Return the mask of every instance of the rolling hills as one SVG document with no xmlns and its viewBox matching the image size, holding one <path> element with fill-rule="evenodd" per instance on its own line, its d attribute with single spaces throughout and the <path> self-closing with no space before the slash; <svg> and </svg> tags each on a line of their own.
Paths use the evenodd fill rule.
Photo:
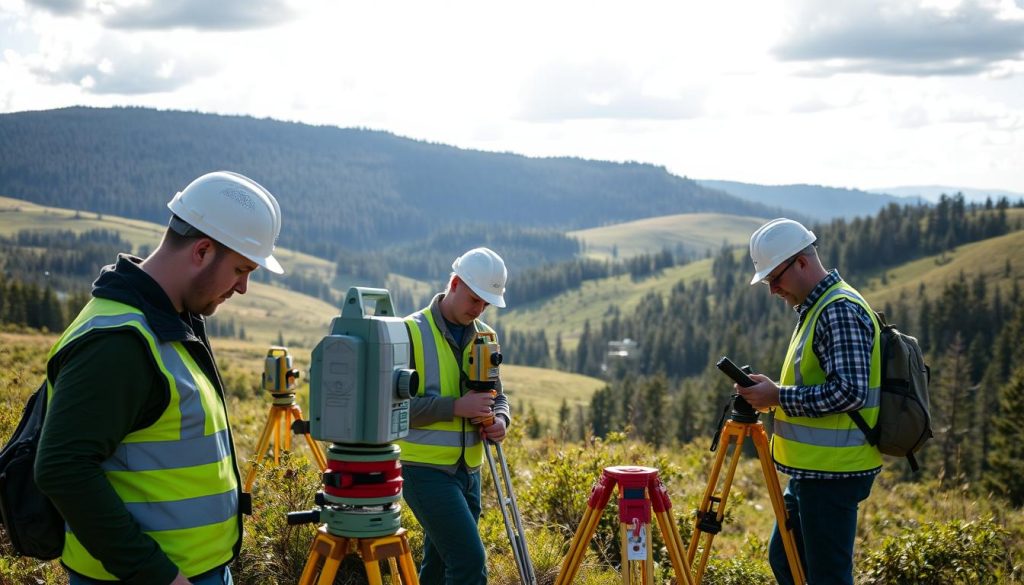
<svg viewBox="0 0 1024 585">
<path fill-rule="evenodd" d="M 724 245 L 734 246 L 747 244 L 750 234 L 768 218 L 760 217 L 746 217 L 717 213 L 702 213 L 698 214 L 678 214 L 649 218 L 582 230 L 571 231 L 567 233 L 583 242 L 586 255 L 597 259 L 624 258 L 638 255 L 655 253 L 665 249 L 675 250 L 680 247 L 686 252 L 701 257 L 716 251 Z"/>
</svg>

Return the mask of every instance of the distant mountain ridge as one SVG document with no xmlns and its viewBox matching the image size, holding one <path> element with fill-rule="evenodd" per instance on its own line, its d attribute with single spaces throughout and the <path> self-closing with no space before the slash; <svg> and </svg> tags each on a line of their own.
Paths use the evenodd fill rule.
<svg viewBox="0 0 1024 585">
<path fill-rule="evenodd" d="M 717 189 L 745 200 L 776 207 L 794 209 L 819 221 L 828 221 L 837 218 L 848 218 L 873 215 L 890 203 L 905 204 L 914 204 L 922 202 L 919 198 L 899 196 L 887 193 L 871 192 L 855 189 L 829 187 L 818 185 L 798 184 L 773 186 L 721 180 L 697 180 L 698 184 L 713 189 Z"/>
<path fill-rule="evenodd" d="M 331 259 L 348 250 L 371 250 L 424 239 L 451 226 L 500 224 L 562 231 L 676 213 L 719 212 L 761 217 L 776 216 L 780 211 L 713 190 L 649 164 L 604 162 L 571 158 L 530 158 L 513 154 L 475 151 L 412 140 L 379 131 L 314 126 L 263 119 L 135 108 L 77 108 L 0 115 L 0 194 L 47 205 L 100 212 L 159 222 L 167 221 L 166 200 L 198 174 L 219 169 L 235 170 L 258 180 L 277 196 L 286 214 L 280 244 Z"/>
<path fill-rule="evenodd" d="M 905 186 L 870 189 L 871 193 L 885 193 L 902 197 L 918 197 L 930 202 L 937 202 L 942 195 L 952 196 L 958 193 L 962 193 L 966 201 L 973 202 L 983 202 L 988 198 L 995 200 L 1004 197 L 1012 202 L 1024 198 L 1024 193 L 1006 190 L 932 185 L 924 186 Z"/>
</svg>

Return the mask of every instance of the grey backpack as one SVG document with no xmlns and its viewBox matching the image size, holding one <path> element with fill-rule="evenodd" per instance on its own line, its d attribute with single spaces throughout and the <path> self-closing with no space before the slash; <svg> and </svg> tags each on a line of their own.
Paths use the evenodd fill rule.
<svg viewBox="0 0 1024 585">
<path fill-rule="evenodd" d="M 873 446 L 877 446 L 883 454 L 906 457 L 913 471 L 918 471 L 919 467 L 914 455 L 933 434 L 929 409 L 929 396 L 930 368 L 925 364 L 917 339 L 900 331 L 893 325 L 886 324 L 884 313 L 875 312 L 880 326 L 881 378 L 879 417 L 874 428 L 869 427 L 858 411 L 848 413 Z"/>
</svg>

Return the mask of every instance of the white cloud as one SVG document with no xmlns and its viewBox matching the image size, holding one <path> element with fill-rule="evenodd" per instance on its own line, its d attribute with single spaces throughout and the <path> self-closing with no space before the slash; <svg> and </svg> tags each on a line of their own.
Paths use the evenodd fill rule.
<svg viewBox="0 0 1024 585">
<path fill-rule="evenodd" d="M 841 3 L 831 3 L 825 11 L 819 2 L 804 2 L 795 12 L 784 38 L 773 50 L 781 60 L 807 63 L 810 74 L 865 72 L 887 75 L 929 76 L 934 75 L 971 75 L 995 69 L 1005 62 L 1024 60 L 1024 19 L 1004 16 L 999 4 L 980 0 L 966 0 L 949 8 L 928 5 L 921 1 L 887 0 L 881 2 L 869 0 L 848 0 Z"/>
<path fill-rule="evenodd" d="M 149 30 L 156 29 L 187 28 L 224 31 L 239 30 L 275 26 L 292 19 L 295 15 L 293 9 L 283 0 L 148 0 L 117 7 L 104 20 L 105 24 L 113 28 Z M 68 0 L 45 0 L 49 2 L 72 1 Z"/>
<path fill-rule="evenodd" d="M 80 47 L 54 47 L 49 51 L 25 57 L 28 71 L 44 82 L 50 84 L 69 84 L 79 86 L 84 92 L 96 94 L 148 94 L 174 91 L 188 84 L 198 77 L 213 74 L 216 65 L 204 59 L 112 33 L 103 33 L 94 45 Z"/>
<path fill-rule="evenodd" d="M 59 15 L 71 15 L 81 13 L 85 8 L 86 3 L 85 0 L 26 0 L 27 4 L 38 7 Z"/>
</svg>

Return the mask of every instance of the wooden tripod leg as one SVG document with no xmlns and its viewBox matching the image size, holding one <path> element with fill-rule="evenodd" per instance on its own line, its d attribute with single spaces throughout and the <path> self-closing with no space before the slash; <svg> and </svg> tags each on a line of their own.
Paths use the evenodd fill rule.
<svg viewBox="0 0 1024 585">
<path fill-rule="evenodd" d="M 273 457 L 275 466 L 279 464 L 280 458 L 281 436 L 282 412 L 279 407 L 276 406 L 272 407 L 274 413 L 274 420 L 275 422 L 273 430 Z"/>
<path fill-rule="evenodd" d="M 252 460 L 244 485 L 244 492 L 250 492 L 255 478 L 257 465 L 264 457 L 269 444 L 271 434 L 277 426 L 277 421 L 280 414 L 276 408 L 271 407 L 266 423 L 262 432 L 255 451 Z"/>
<path fill-rule="evenodd" d="M 321 472 L 327 470 L 327 463 L 326 458 L 320 446 L 311 436 L 308 432 L 303 434 L 307 444 L 312 454 L 313 463 L 316 464 Z M 292 422 L 303 422 L 301 409 L 297 404 L 290 407 L 289 412 Z"/>
<path fill-rule="evenodd" d="M 284 452 L 285 451 L 291 452 L 291 439 L 292 435 L 290 427 L 291 407 L 287 407 L 280 418 L 281 423 L 281 427 L 280 431 L 283 437 Z"/>
<path fill-rule="evenodd" d="M 315 580 L 316 585 L 333 585 L 342 560 L 348 552 L 350 543 L 348 538 L 326 535 L 325 529 L 321 527 L 315 537 L 302 574 L 297 585 L 314 585 L 314 578 L 319 577 Z M 322 558 L 323 560 L 323 567 L 318 567 Z"/>
<path fill-rule="evenodd" d="M 683 553 L 683 546 L 678 528 L 667 509 L 666 510 L 656 513 L 656 518 L 668 551 L 673 568 L 680 585 L 694 585 L 689 564 Z"/>
<path fill-rule="evenodd" d="M 555 585 L 571 585 L 578 571 L 590 541 L 595 531 L 603 511 L 588 506 L 574 536 L 573 540 L 563 562 Z"/>
<path fill-rule="evenodd" d="M 693 566 L 693 558 L 702 536 L 706 537 L 700 558 L 696 564 L 694 579 L 695 584 L 701 582 L 709 559 L 714 538 L 724 518 L 728 497 L 739 460 L 742 453 L 742 448 L 748 425 L 729 420 L 725 423 L 721 435 L 719 450 L 709 478 L 709 482 L 695 521 L 695 526 L 688 552 L 688 559 Z M 722 464 L 731 445 L 732 448 L 729 465 L 718 496 L 714 496 Z M 715 529 L 710 531 L 701 528 L 702 522 L 708 521 L 705 516 L 712 511 L 712 504 L 717 499 L 718 509 L 714 511 L 714 519 Z"/>
<path fill-rule="evenodd" d="M 774 511 L 790 569 L 794 582 L 803 585 L 806 581 L 795 538 L 785 506 L 783 495 L 776 471 L 769 452 L 769 446 L 767 436 L 763 426 L 759 424 L 751 434 L 757 451 Z"/>
</svg>

